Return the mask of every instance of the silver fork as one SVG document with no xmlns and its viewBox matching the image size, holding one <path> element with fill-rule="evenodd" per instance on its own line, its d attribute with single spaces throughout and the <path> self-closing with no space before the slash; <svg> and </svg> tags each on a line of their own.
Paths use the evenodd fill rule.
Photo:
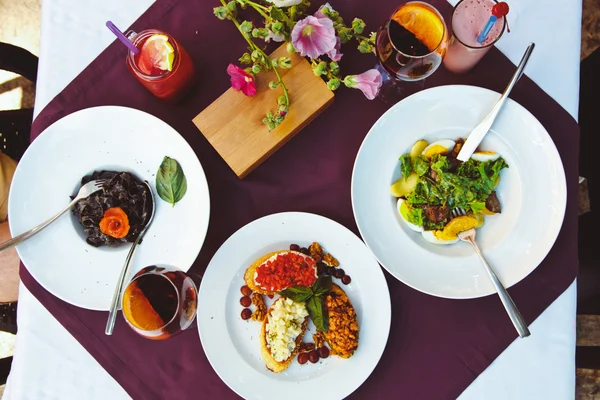
<svg viewBox="0 0 600 400">
<path fill-rule="evenodd" d="M 0 244 L 0 253 L 12 247 L 17 245 L 34 236 L 56 220 L 75 205 L 80 200 L 87 197 L 103 188 L 103 186 L 107 181 L 103 179 L 91 181 L 82 186 L 74 199 L 61 211 L 41 224 L 11 239 Z"/>
<path fill-rule="evenodd" d="M 494 271 L 484 257 L 475 240 L 476 234 L 475 227 L 466 231 L 459 233 L 460 240 L 470 243 L 483 264 L 499 296 L 501 301 L 518 333 L 521 338 L 529 336 L 530 332 L 526 323 L 506 289 L 502 284 Z M 455 217 L 468 214 L 462 209 L 459 208 L 452 210 L 452 216 Z"/>
</svg>

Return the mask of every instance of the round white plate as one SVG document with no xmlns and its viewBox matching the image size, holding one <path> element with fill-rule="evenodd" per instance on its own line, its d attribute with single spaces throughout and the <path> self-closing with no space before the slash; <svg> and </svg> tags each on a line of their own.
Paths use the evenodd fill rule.
<svg viewBox="0 0 600 400">
<path fill-rule="evenodd" d="M 70 201 L 69 197 L 78 191 L 83 176 L 100 169 L 131 172 L 152 185 L 156 203 L 156 214 L 131 263 L 132 274 L 146 266 L 156 264 L 169 264 L 187 271 L 195 260 L 204 241 L 208 225 L 210 205 L 208 187 L 202 166 L 188 143 L 170 126 L 156 117 L 135 109 L 113 106 L 103 106 L 86 109 L 70 114 L 51 125 L 32 143 L 18 164 L 11 187 L 8 210 L 11 233 L 17 235 L 41 223 L 65 207 Z M 119 274 L 131 245 L 125 244 L 112 248 L 105 246 L 96 248 L 86 243 L 84 234 L 78 221 L 69 211 L 46 229 L 17 247 L 20 258 L 34 278 L 51 293 L 67 302 L 80 307 L 95 310 L 108 310 Z M 187 178 L 188 188 L 184 198 L 173 207 L 158 197 L 155 188 L 155 176 L 165 154 L 179 162 Z"/>
<path fill-rule="evenodd" d="M 294 212 L 270 215 L 254 221 L 234 233 L 220 248 L 211 260 L 203 277 L 199 292 L 199 307 L 197 319 L 201 341 L 205 352 L 212 366 L 221 379 L 236 393 L 246 399 L 305 399 L 315 393 L 325 399 L 339 399 L 347 396 L 359 387 L 373 371 L 384 350 L 390 329 L 391 309 L 388 287 L 381 269 L 363 242 L 349 230 L 338 223 L 318 215 Z M 288 249 L 292 242 L 306 247 L 315 240 L 340 261 L 340 266 L 353 279 L 349 285 L 343 285 L 337 278 L 333 281 L 345 290 L 357 311 L 359 326 L 359 347 L 353 356 L 347 359 L 331 356 L 316 363 L 301 365 L 294 361 L 287 370 L 278 374 L 268 371 L 260 354 L 259 334 L 261 322 L 241 320 L 240 289 L 244 282 L 243 275 L 247 267 L 257 258 L 272 251 Z M 305 341 L 312 342 L 311 332 L 306 332 Z M 308 326 L 314 332 L 312 321 Z"/>
<path fill-rule="evenodd" d="M 389 193 L 389 186 L 401 176 L 398 158 L 409 150 L 416 140 L 423 138 L 430 142 L 441 139 L 466 138 L 471 130 L 485 117 L 500 95 L 490 90 L 469 86 L 453 85 L 433 88 L 415 94 L 394 105 L 375 123 L 364 140 L 356 158 L 352 179 L 352 201 L 355 218 L 363 238 L 381 264 L 396 278 L 415 289 L 432 295 L 449 298 L 475 298 L 495 293 L 493 286 L 470 244 L 463 242 L 445 246 L 432 244 L 424 240 L 420 233 L 412 231 L 403 223 L 396 209 L 396 201 Z M 505 286 L 509 287 L 523 279 L 539 265 L 551 248 L 561 228 L 566 205 L 566 182 L 562 163 L 554 143 L 544 128 L 535 117 L 515 101 L 509 99 L 479 148 L 499 152 L 509 164 L 509 168 L 502 171 L 497 193 L 502 209 L 501 215 L 486 217 L 485 225 L 477 231 L 477 243 Z"/>
</svg>

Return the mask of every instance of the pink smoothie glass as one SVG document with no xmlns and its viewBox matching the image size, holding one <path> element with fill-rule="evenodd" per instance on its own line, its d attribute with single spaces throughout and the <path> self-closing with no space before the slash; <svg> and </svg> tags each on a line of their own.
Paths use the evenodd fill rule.
<svg viewBox="0 0 600 400">
<path fill-rule="evenodd" d="M 495 43 L 501 38 L 506 26 L 506 17 L 503 16 L 497 19 L 483 43 L 478 43 L 477 38 L 483 29 L 492 14 L 492 9 L 497 2 L 493 0 L 461 0 L 454 9 L 451 22 L 453 34 L 448 46 L 443 62 L 445 68 L 452 72 L 459 73 L 465 73 L 472 69 Z"/>
</svg>

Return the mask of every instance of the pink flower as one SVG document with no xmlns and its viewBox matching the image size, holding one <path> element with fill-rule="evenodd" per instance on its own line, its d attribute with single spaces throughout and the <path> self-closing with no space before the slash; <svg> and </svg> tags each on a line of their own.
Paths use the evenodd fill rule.
<svg viewBox="0 0 600 400">
<path fill-rule="evenodd" d="M 338 37 L 336 37 L 336 44 L 334 48 L 326 54 L 333 61 L 340 61 L 343 55 L 340 51 L 341 49 L 341 39 Z"/>
<path fill-rule="evenodd" d="M 331 11 L 335 11 L 334 10 L 328 2 L 319 7 L 318 11 L 314 14 L 315 17 L 320 18 L 327 18 L 327 16 L 321 11 L 325 8 L 327 8 Z"/>
<path fill-rule="evenodd" d="M 349 75 L 344 78 L 344 84 L 349 87 L 360 89 L 367 98 L 367 99 L 372 100 L 377 96 L 382 85 L 383 78 L 380 73 L 377 69 L 371 69 L 358 75 Z"/>
<path fill-rule="evenodd" d="M 319 18 L 312 16 L 308 16 L 297 22 L 292 31 L 291 36 L 292 46 L 303 56 L 307 56 L 312 59 L 314 59 L 335 49 L 336 43 L 336 38 L 333 23 L 329 18 Z"/>
<path fill-rule="evenodd" d="M 227 68 L 227 72 L 230 76 L 232 78 L 230 79 L 232 88 L 239 91 L 240 90 L 247 96 L 254 96 L 256 93 L 256 89 L 254 77 L 248 73 L 244 70 L 230 63 Z"/>
</svg>

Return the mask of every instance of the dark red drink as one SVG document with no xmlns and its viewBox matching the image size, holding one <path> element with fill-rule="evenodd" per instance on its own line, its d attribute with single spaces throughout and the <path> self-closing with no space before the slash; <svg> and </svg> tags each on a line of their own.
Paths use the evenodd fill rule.
<svg viewBox="0 0 600 400">
<path fill-rule="evenodd" d="M 195 84 L 197 77 L 193 62 L 184 48 L 171 36 L 164 32 L 152 29 L 137 33 L 129 32 L 127 36 L 132 40 L 135 46 L 140 50 L 140 54 L 136 55 L 129 50 L 126 62 L 128 68 L 142 85 L 158 98 L 171 102 L 175 102 L 181 99 Z"/>
<path fill-rule="evenodd" d="M 175 268 L 163 266 L 149 266 L 137 273 L 124 291 L 123 298 L 123 315 L 130 326 L 140 335 L 150 339 L 160 340 L 168 338 L 188 328 L 194 320 L 197 306 L 197 292 L 194 282 L 183 272 Z"/>
</svg>

